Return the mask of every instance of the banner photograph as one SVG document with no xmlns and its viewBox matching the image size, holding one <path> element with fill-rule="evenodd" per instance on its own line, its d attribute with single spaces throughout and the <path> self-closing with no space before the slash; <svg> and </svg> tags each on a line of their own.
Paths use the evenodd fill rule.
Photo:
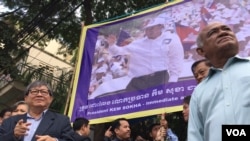
<svg viewBox="0 0 250 141">
<path fill-rule="evenodd" d="M 137 13 L 125 18 L 113 21 L 83 27 L 80 44 L 79 55 L 77 64 L 69 110 L 69 115 L 72 121 L 78 117 L 85 117 L 90 120 L 92 124 L 107 122 L 111 121 L 118 117 L 124 117 L 129 119 L 134 118 L 159 114 L 166 112 L 168 113 L 182 110 L 182 101 L 185 96 L 190 95 L 197 84 L 194 78 L 191 70 L 191 66 L 194 62 L 203 58 L 196 53 L 196 38 L 200 30 L 206 25 L 211 22 L 219 21 L 228 24 L 235 32 L 241 44 L 240 56 L 249 56 L 250 44 L 249 40 L 250 38 L 250 18 L 249 13 L 250 5 L 245 0 L 230 0 L 226 1 L 222 0 L 176 0 L 156 7 Z"/>
</svg>

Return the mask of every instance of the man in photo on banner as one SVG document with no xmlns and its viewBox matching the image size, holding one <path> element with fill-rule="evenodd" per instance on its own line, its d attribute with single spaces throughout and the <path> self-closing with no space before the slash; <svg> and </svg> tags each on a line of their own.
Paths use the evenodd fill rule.
<svg viewBox="0 0 250 141">
<path fill-rule="evenodd" d="M 126 89 L 128 91 L 132 91 L 149 88 L 155 86 L 156 86 L 170 82 L 177 82 L 182 69 L 184 58 L 184 53 L 182 44 L 177 34 L 169 31 L 165 31 L 165 18 L 159 17 L 150 19 L 144 26 L 143 29 L 145 31 L 145 35 L 143 38 L 136 40 L 129 44 L 123 47 L 119 47 L 115 45 L 111 46 L 112 50 L 119 50 L 120 55 L 125 54 L 129 56 L 128 71 L 128 76 L 132 78 Z"/>
</svg>

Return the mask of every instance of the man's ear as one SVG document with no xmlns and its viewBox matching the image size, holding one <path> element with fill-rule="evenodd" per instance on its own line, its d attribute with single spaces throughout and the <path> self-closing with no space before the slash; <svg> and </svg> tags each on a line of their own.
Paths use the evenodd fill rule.
<svg viewBox="0 0 250 141">
<path fill-rule="evenodd" d="M 199 47 L 196 49 L 196 51 L 200 56 L 204 57 L 205 56 L 203 48 Z"/>
<path fill-rule="evenodd" d="M 118 129 L 118 128 L 115 128 L 113 133 L 114 133 L 116 136 L 119 130 Z"/>
</svg>

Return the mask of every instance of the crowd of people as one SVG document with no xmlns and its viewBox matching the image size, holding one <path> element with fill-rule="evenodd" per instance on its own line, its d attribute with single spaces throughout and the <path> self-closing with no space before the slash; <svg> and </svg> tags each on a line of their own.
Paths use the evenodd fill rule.
<svg viewBox="0 0 250 141">
<path fill-rule="evenodd" d="M 196 41 L 197 45 L 196 52 L 204 59 L 194 62 L 190 68 L 198 84 L 191 95 L 186 96 L 183 100 L 183 119 L 188 123 L 187 134 L 187 141 L 221 141 L 221 137 L 222 125 L 241 125 L 239 124 L 249 125 L 250 107 L 249 82 L 250 74 L 246 71 L 250 69 L 249 58 L 239 57 L 239 41 L 229 25 L 219 22 L 212 22 L 203 28 L 199 34 Z M 53 100 L 53 94 L 52 90 L 48 84 L 42 81 L 35 81 L 28 85 L 25 91 L 24 100 L 16 103 L 11 109 L 3 109 L 0 114 L 0 140 L 9 141 L 90 141 L 90 127 L 89 120 L 83 117 L 77 117 L 74 121 L 72 126 L 67 116 L 49 110 L 49 106 Z M 165 118 L 164 113 L 159 123 L 152 124 L 147 130 L 150 138 L 146 139 L 139 135 L 132 139 L 130 125 L 128 119 L 122 117 L 114 120 L 106 131 L 103 136 L 103 141 L 128 141 L 132 140 L 139 141 L 178 141 L 178 137 L 168 126 L 170 124 Z M 107 69 L 103 63 L 104 60 L 98 60 L 100 67 L 95 71 L 104 72 L 100 69 Z M 156 24 L 155 30 L 162 28 L 160 24 Z"/>
<path fill-rule="evenodd" d="M 187 140 L 198 141 L 208 141 L 221 140 L 221 132 L 223 124 L 250 124 L 249 113 L 250 109 L 248 105 L 249 101 L 248 82 L 249 74 L 246 70 L 250 69 L 249 58 L 238 57 L 239 47 L 239 43 L 234 33 L 229 26 L 220 22 L 214 22 L 205 27 L 198 36 L 197 41 L 197 53 L 205 58 L 194 63 L 191 68 L 192 71 L 198 84 L 191 96 L 185 97 L 183 101 L 183 116 L 185 121 L 188 122 L 188 128 L 187 130 L 188 136 Z M 18 102 L 14 105 L 12 109 L 6 109 L 1 112 L 0 140 L 10 141 L 19 140 L 29 141 L 34 140 L 39 141 L 80 140 L 90 140 L 89 136 L 90 128 L 89 121 L 83 117 L 77 118 L 74 122 L 72 127 L 69 119 L 66 115 L 59 114 L 49 110 L 49 106 L 53 100 L 53 94 L 49 85 L 41 81 L 36 81 L 27 86 L 24 97 L 24 101 Z M 131 132 L 129 123 L 126 118 L 117 118 L 112 124 L 105 133 L 103 141 L 128 141 L 131 137 Z M 149 133 L 152 141 L 159 141 L 163 138 L 174 141 L 179 139 L 170 129 L 166 120 L 163 117 L 160 122 L 150 126 Z M 137 140 L 146 140 L 141 137 Z M 240 97 L 236 94 L 241 93 Z"/>
<path fill-rule="evenodd" d="M 235 34 L 229 26 L 220 22 L 213 22 L 205 27 L 199 34 L 197 38 L 197 53 L 205 58 L 193 63 L 191 69 L 198 84 L 191 95 L 187 96 L 183 99 L 183 119 L 188 123 L 187 136 L 188 141 L 216 141 L 221 140 L 221 135 L 222 125 L 227 124 L 234 125 L 245 124 L 250 124 L 249 116 L 249 83 L 248 78 L 250 78 L 249 74 L 246 70 L 250 69 L 249 58 L 239 57 L 239 43 Z M 24 100 L 16 103 L 9 109 L 3 109 L 0 114 L 0 140 L 11 141 L 17 140 L 30 141 L 57 141 L 61 140 L 84 141 L 92 140 L 89 138 L 90 130 L 89 120 L 83 117 L 76 118 L 72 127 L 68 117 L 49 110 L 49 106 L 53 100 L 53 94 L 52 90 L 48 84 L 42 81 L 35 81 L 28 85 L 25 91 Z M 131 131 L 129 123 L 126 118 L 119 118 L 114 120 L 103 136 L 103 141 L 129 141 L 131 138 Z M 178 141 L 178 137 L 174 133 L 168 126 L 169 124 L 165 118 L 161 118 L 160 123 L 155 123 L 149 127 L 149 133 L 150 139 L 145 139 L 139 135 L 133 140 L 142 141 L 146 140 L 159 141 L 165 140 L 172 141 Z"/>
<path fill-rule="evenodd" d="M 20 101 L 16 103 L 9 109 L 4 109 L 1 111 L 0 140 L 11 141 L 58 141 L 62 140 L 73 141 L 91 141 L 90 136 L 90 127 L 89 120 L 83 117 L 76 118 L 71 126 L 68 116 L 63 115 L 49 110 L 49 106 L 53 100 L 53 95 L 52 90 L 48 84 L 42 81 L 35 81 L 28 85 L 25 91 L 24 97 L 24 101 Z M 131 131 L 130 127 L 129 122 L 126 118 L 119 118 L 114 120 L 103 136 L 103 140 L 106 141 L 116 140 L 117 141 L 129 141 L 131 138 Z M 170 141 L 178 141 L 178 138 L 170 128 L 168 128 L 168 122 L 163 115 L 160 121 L 161 122 L 152 124 L 148 130 L 150 138 L 147 140 L 154 141 L 159 141 L 166 138 Z M 135 140 L 139 141 L 140 140 L 142 141 L 147 139 L 138 136 Z"/>
</svg>

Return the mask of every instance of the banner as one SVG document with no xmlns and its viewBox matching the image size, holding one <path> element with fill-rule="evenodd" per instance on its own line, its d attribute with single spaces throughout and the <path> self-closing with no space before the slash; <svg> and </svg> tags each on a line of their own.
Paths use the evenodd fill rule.
<svg viewBox="0 0 250 141">
<path fill-rule="evenodd" d="M 236 34 L 241 44 L 240 56 L 249 56 L 249 47 L 250 49 L 249 36 L 250 32 L 248 32 L 250 24 L 249 10 L 250 6 L 248 1 L 240 0 L 241 1 L 233 0 L 229 1 L 215 0 L 177 0 L 133 15 L 123 19 L 105 23 L 92 25 L 83 27 L 80 44 L 79 56 L 77 64 L 75 77 L 69 112 L 72 121 L 77 117 L 84 117 L 90 120 L 91 124 L 109 122 L 119 117 L 124 117 L 128 119 L 159 114 L 166 112 L 168 113 L 182 110 L 182 101 L 185 96 L 190 95 L 197 84 L 193 77 L 191 70 L 191 66 L 196 60 L 203 59 L 196 52 L 196 38 L 200 30 L 210 22 L 219 21 L 224 22 L 232 27 Z"/>
</svg>

